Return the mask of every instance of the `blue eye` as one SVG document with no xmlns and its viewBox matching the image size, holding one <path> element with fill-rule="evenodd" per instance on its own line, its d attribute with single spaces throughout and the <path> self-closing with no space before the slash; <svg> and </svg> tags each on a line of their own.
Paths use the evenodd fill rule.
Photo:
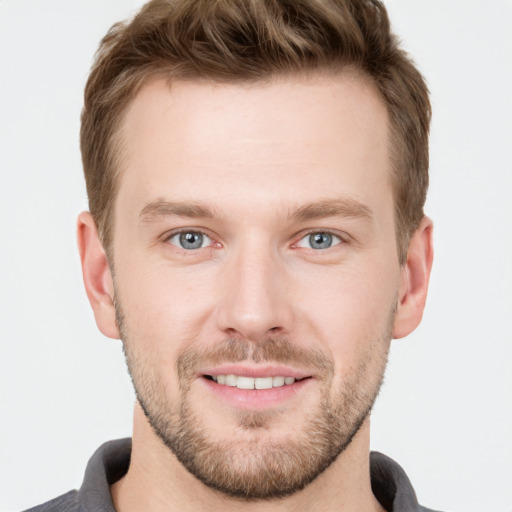
<svg viewBox="0 0 512 512">
<path fill-rule="evenodd" d="M 203 233 L 194 231 L 184 231 L 175 234 L 170 237 L 168 241 L 173 245 L 183 249 L 189 250 L 193 250 L 206 247 L 212 244 L 212 240 L 208 236 Z"/>
<path fill-rule="evenodd" d="M 341 238 L 331 233 L 325 232 L 315 232 L 307 235 L 300 240 L 297 245 L 299 247 L 309 248 L 317 250 L 326 249 L 339 244 L 342 242 Z"/>
</svg>

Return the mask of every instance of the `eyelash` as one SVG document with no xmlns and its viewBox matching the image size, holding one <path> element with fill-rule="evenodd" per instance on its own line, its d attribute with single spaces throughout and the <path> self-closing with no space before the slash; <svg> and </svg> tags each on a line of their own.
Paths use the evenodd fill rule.
<svg viewBox="0 0 512 512">
<path fill-rule="evenodd" d="M 220 244 L 215 242 L 211 236 L 203 230 L 197 229 L 180 229 L 182 230 L 175 231 L 171 233 L 166 236 L 164 241 L 175 247 L 180 250 L 184 251 L 188 253 L 195 251 L 198 249 L 207 249 L 211 247 L 216 244 L 220 247 Z M 186 234 L 195 234 L 200 235 L 209 239 L 211 243 L 206 246 L 202 246 L 197 248 L 188 249 L 181 246 L 177 244 L 171 242 L 172 239 L 181 235 L 185 235 Z"/>
<path fill-rule="evenodd" d="M 175 231 L 167 235 L 164 240 L 178 249 L 189 253 L 197 251 L 199 249 L 206 249 L 214 247 L 219 247 L 222 245 L 216 241 L 206 232 L 200 229 L 182 229 L 178 231 Z M 347 243 L 346 237 L 344 237 L 337 233 L 327 230 L 320 230 L 311 230 L 303 234 L 298 240 L 292 244 L 292 248 L 301 247 L 315 251 L 324 251 L 343 244 Z M 195 234 L 200 235 L 209 239 L 211 243 L 205 246 L 194 248 L 186 248 L 171 242 L 172 239 L 183 234 Z M 326 235 L 332 237 L 334 243 L 328 247 L 322 248 L 304 247 L 298 244 L 308 237 L 313 235 Z"/>
<path fill-rule="evenodd" d="M 298 244 L 308 237 L 310 237 L 313 235 L 327 235 L 333 238 L 339 240 L 332 245 L 322 250 L 327 250 L 342 244 L 346 243 L 346 239 L 339 234 L 328 230 L 316 230 L 312 230 L 304 234 L 298 241 L 293 244 L 294 247 L 302 247 Z M 312 247 L 305 247 L 314 251 L 318 251 L 322 249 L 316 249 Z"/>
</svg>

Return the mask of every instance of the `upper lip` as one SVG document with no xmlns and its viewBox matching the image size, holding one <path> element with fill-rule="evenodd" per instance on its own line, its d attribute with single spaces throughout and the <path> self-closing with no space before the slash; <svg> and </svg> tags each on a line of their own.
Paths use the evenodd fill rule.
<svg viewBox="0 0 512 512">
<path fill-rule="evenodd" d="M 209 376 L 228 375 L 232 375 L 257 378 L 266 377 L 275 377 L 279 376 L 288 377 L 292 377 L 298 380 L 313 376 L 311 374 L 301 370 L 282 365 L 253 365 L 227 364 L 216 367 L 202 369 L 198 372 L 198 376 L 209 375 Z"/>
</svg>

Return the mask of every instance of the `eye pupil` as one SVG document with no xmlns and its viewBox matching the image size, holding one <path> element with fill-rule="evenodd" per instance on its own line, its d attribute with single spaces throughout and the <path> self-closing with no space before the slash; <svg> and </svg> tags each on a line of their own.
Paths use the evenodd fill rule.
<svg viewBox="0 0 512 512">
<path fill-rule="evenodd" d="M 192 232 L 181 233 L 179 238 L 180 244 L 183 248 L 188 249 L 196 249 L 202 247 L 203 241 L 203 237 L 202 233 Z"/>
<path fill-rule="evenodd" d="M 332 235 L 328 233 L 323 233 L 315 233 L 310 235 L 309 239 L 310 245 L 313 249 L 323 249 L 331 247 L 332 243 Z"/>
</svg>

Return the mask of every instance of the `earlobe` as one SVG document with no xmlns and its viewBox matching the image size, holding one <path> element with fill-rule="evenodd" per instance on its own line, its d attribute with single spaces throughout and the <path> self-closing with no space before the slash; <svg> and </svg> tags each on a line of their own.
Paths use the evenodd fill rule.
<svg viewBox="0 0 512 512">
<path fill-rule="evenodd" d="M 402 338 L 409 334 L 418 326 L 421 321 L 426 301 L 430 274 L 433 260 L 433 222 L 425 216 L 411 239 L 409 245 L 406 262 L 403 266 L 401 273 L 397 309 L 393 330 L 393 338 Z"/>
<path fill-rule="evenodd" d="M 83 212 L 78 216 L 77 227 L 77 236 L 84 283 L 87 295 L 93 311 L 98 328 L 105 336 L 115 339 L 120 337 L 116 322 L 116 317 L 114 303 L 114 287 L 110 267 L 104 250 L 100 241 L 95 221 L 89 212 Z"/>
</svg>

